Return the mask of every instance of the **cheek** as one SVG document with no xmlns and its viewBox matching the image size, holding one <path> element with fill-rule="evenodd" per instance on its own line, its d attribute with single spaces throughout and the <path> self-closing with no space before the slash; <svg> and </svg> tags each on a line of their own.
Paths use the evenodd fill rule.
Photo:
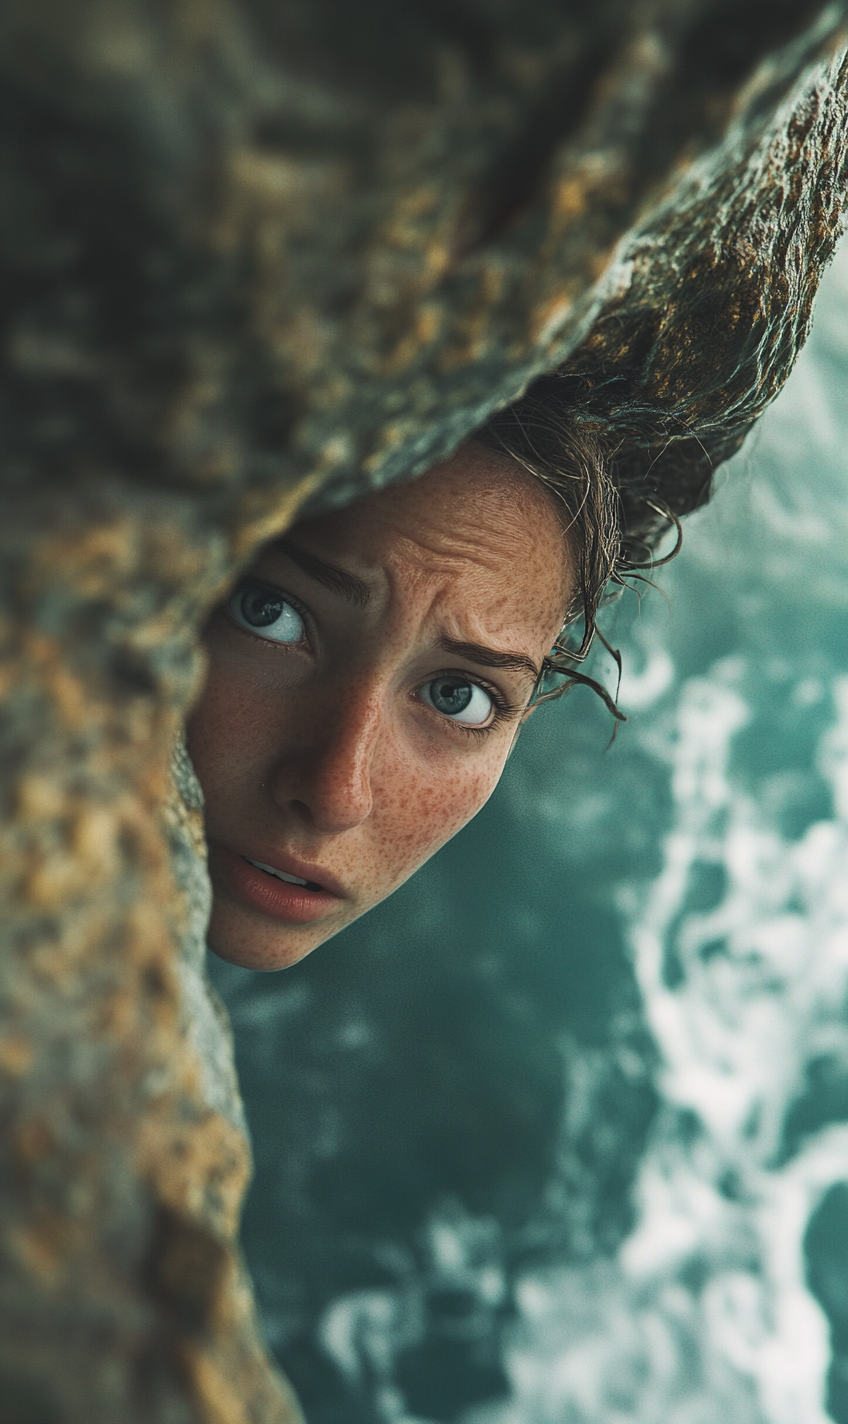
<svg viewBox="0 0 848 1424">
<path fill-rule="evenodd" d="M 266 701 L 249 684 L 243 676 L 234 675 L 212 660 L 201 699 L 187 721 L 186 732 L 188 749 L 207 801 L 207 809 L 212 809 L 218 791 L 238 783 L 262 753 L 263 741 L 271 731 Z"/>
<path fill-rule="evenodd" d="M 376 817 L 372 844 L 376 860 L 384 869 L 380 878 L 393 888 L 420 866 L 477 814 L 492 794 L 499 780 L 506 757 L 505 753 L 482 768 L 470 769 L 448 764 L 436 775 L 425 778 L 395 777 L 391 786 L 385 784 L 381 787 L 383 811 Z"/>
</svg>

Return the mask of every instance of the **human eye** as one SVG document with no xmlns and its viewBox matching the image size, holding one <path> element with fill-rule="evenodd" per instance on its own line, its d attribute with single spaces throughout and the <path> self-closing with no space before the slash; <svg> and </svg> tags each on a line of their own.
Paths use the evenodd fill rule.
<svg viewBox="0 0 848 1424">
<path fill-rule="evenodd" d="M 296 645 L 306 641 L 306 628 L 303 616 L 293 602 L 280 591 L 252 580 L 244 580 L 231 594 L 225 606 L 233 620 L 242 628 L 267 641 L 280 644 Z"/>
<path fill-rule="evenodd" d="M 495 697 L 478 684 L 455 674 L 442 674 L 422 685 L 418 694 L 424 703 L 454 722 L 481 730 L 491 725 L 496 708 Z"/>
</svg>

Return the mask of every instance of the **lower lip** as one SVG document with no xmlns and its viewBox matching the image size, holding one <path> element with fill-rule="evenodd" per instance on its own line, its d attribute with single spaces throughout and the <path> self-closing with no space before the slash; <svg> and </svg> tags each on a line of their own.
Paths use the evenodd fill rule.
<svg viewBox="0 0 848 1424">
<path fill-rule="evenodd" d="M 220 877 L 228 891 L 242 903 L 276 919 L 289 924 L 305 924 L 316 920 L 341 904 L 341 898 L 324 890 L 316 891 L 280 880 L 256 868 L 241 856 L 219 845 L 212 845 L 210 849 L 210 868 L 214 879 Z"/>
</svg>

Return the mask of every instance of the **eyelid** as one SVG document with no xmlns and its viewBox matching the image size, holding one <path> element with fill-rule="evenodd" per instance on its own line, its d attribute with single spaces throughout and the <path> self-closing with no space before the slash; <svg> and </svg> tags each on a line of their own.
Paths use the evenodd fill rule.
<svg viewBox="0 0 848 1424">
<path fill-rule="evenodd" d="M 507 717 L 511 715 L 516 715 L 524 709 L 511 702 L 499 687 L 485 678 L 475 673 L 470 673 L 464 670 L 455 670 L 450 673 L 435 673 L 436 677 L 445 675 L 462 677 L 470 683 L 479 687 L 490 696 L 498 716 L 488 725 L 493 726 L 499 717 Z"/>
</svg>

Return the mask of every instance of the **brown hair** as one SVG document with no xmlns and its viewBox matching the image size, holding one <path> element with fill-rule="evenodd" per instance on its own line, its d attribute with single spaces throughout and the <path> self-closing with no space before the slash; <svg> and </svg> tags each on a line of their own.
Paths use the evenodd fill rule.
<svg viewBox="0 0 848 1424">
<path fill-rule="evenodd" d="M 593 410 L 589 386 L 556 374 L 536 381 L 522 398 L 494 414 L 476 434 L 478 440 L 513 457 L 548 488 L 566 514 L 571 548 L 577 567 L 576 588 L 559 637 L 545 663 L 534 701 L 561 696 L 576 683 L 587 684 L 601 697 L 618 721 L 626 720 L 607 689 L 578 670 L 597 636 L 622 670 L 620 657 L 598 629 L 597 616 L 601 603 L 677 554 L 681 541 L 680 516 L 708 501 L 714 468 L 740 445 L 745 431 L 724 432 L 706 441 L 680 431 L 675 436 L 656 412 L 640 411 L 629 430 L 603 423 Z M 674 549 L 661 560 L 653 556 L 660 539 L 673 527 L 678 535 Z M 565 679 L 556 686 L 546 685 L 554 673 Z M 568 632 L 578 622 L 582 625 L 578 638 Z"/>
</svg>

